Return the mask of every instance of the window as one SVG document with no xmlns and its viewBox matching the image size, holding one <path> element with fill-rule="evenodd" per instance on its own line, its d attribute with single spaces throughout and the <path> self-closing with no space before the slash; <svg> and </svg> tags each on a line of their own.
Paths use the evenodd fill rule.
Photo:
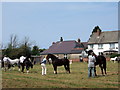
<svg viewBox="0 0 120 90">
<path fill-rule="evenodd" d="M 92 50 L 93 48 L 93 44 L 92 44 L 90 45 L 89 45 Z"/>
<path fill-rule="evenodd" d="M 103 49 L 103 44 L 98 44 L 98 49 Z"/>
<path fill-rule="evenodd" d="M 110 43 L 110 49 L 115 49 L 115 44 L 114 43 Z"/>
</svg>

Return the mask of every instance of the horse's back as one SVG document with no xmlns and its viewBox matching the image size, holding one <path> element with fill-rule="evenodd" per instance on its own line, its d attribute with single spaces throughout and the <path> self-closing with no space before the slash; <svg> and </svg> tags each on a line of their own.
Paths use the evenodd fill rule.
<svg viewBox="0 0 120 90">
<path fill-rule="evenodd" d="M 52 64 L 55 65 L 60 66 L 64 65 L 68 65 L 69 64 L 69 60 L 67 59 L 57 59 L 53 61 Z"/>
<path fill-rule="evenodd" d="M 15 59 L 11 60 L 12 59 L 9 60 L 11 64 L 14 64 L 19 62 L 19 59 Z"/>
<path fill-rule="evenodd" d="M 102 55 L 100 55 L 96 57 L 96 64 L 95 62 L 96 65 L 101 64 L 106 64 L 106 58 Z"/>
</svg>

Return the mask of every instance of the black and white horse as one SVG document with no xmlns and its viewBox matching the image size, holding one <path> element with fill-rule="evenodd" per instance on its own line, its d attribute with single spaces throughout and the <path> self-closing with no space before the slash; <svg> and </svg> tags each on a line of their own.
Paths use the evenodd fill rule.
<svg viewBox="0 0 120 90">
<path fill-rule="evenodd" d="M 21 70 L 24 74 L 24 69 L 26 66 L 27 74 L 28 74 L 30 66 L 32 69 L 33 67 L 33 65 L 31 61 L 30 62 L 30 58 L 25 58 L 23 62 L 21 62 L 19 61 L 18 67 L 20 72 L 20 68 L 22 67 L 22 70 Z"/>
</svg>

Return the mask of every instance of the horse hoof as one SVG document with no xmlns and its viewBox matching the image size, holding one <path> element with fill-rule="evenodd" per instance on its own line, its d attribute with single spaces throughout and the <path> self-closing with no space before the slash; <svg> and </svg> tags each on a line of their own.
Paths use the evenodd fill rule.
<svg viewBox="0 0 120 90">
<path fill-rule="evenodd" d="M 104 75 L 107 76 L 107 74 Z"/>
</svg>

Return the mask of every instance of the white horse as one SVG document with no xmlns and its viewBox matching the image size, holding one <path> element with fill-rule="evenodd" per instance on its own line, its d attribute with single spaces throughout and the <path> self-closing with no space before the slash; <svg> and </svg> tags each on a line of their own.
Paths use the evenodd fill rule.
<svg viewBox="0 0 120 90">
<path fill-rule="evenodd" d="M 10 59 L 9 60 L 11 65 L 18 64 L 18 62 L 21 60 L 17 59 L 12 59 L 14 60 Z"/>
<path fill-rule="evenodd" d="M 113 61 L 115 64 L 115 62 L 117 59 L 117 57 L 113 57 L 115 58 L 111 58 L 110 61 Z"/>
<path fill-rule="evenodd" d="M 8 57 L 6 57 L 7 59 L 8 60 L 4 61 L 4 68 L 6 72 L 7 67 L 9 69 L 16 64 L 18 64 L 20 60 L 18 59 L 13 59 L 13 60 Z M 13 67 L 13 69 L 14 69 L 14 68 Z"/>
</svg>

